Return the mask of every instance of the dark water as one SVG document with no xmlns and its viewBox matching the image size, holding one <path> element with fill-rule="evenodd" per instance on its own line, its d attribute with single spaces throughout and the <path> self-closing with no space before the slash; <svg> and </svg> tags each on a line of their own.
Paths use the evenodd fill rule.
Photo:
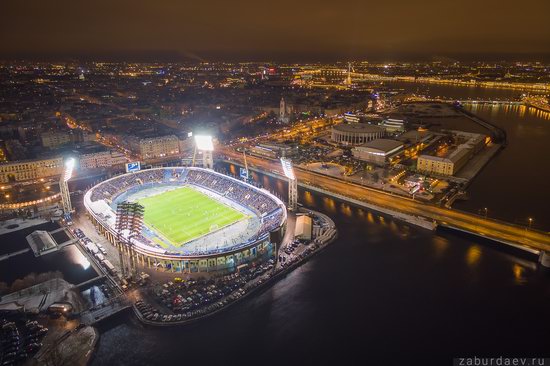
<svg viewBox="0 0 550 366">
<path fill-rule="evenodd" d="M 473 112 L 507 130 L 508 144 L 484 169 L 474 180 L 468 189 L 470 201 L 458 202 L 454 207 L 475 212 L 481 208 L 487 207 L 489 216 L 503 219 L 520 224 L 527 225 L 529 217 L 533 218 L 533 227 L 550 232 L 550 216 L 548 212 L 548 204 L 550 200 L 550 162 L 548 158 L 548 148 L 550 141 L 550 114 L 527 108 L 523 106 L 503 106 L 484 105 L 468 108 Z"/>
<path fill-rule="evenodd" d="M 112 364 L 137 365 L 187 363 L 216 364 L 342 364 L 346 362 L 354 364 L 393 365 L 426 364 L 441 365 L 450 364 L 453 356 L 466 355 L 525 354 L 534 355 L 547 353 L 550 333 L 549 323 L 542 315 L 550 305 L 550 277 L 537 269 L 531 258 L 523 258 L 497 249 L 486 243 L 446 232 L 432 233 L 344 204 L 305 193 L 304 200 L 334 217 L 340 233 L 338 240 L 324 252 L 257 297 L 247 301 L 214 318 L 187 328 L 148 329 L 127 318 L 104 326 L 94 365 Z"/>
<path fill-rule="evenodd" d="M 73 284 L 78 284 L 94 277 L 97 275 L 86 259 L 78 249 L 74 245 L 70 245 L 60 250 L 40 257 L 34 257 L 32 250 L 0 262 L 0 281 L 10 284 L 15 280 L 22 278 L 33 272 L 36 274 L 53 271 L 60 271 L 65 280 Z M 56 224 L 50 223 L 47 223 L 33 227 L 21 230 L 0 236 L 0 254 L 12 253 L 29 247 L 26 241 L 26 236 L 36 230 L 44 230 L 51 231 L 60 227 Z M 59 237 L 67 237 L 62 235 Z"/>
<path fill-rule="evenodd" d="M 493 105 L 471 105 L 466 104 L 465 108 L 485 119 L 505 129 L 508 137 L 508 146 L 499 153 L 482 171 L 474 180 L 468 189 L 471 200 L 454 203 L 455 208 L 477 213 L 487 207 L 488 216 L 528 226 L 528 217 L 533 219 L 532 227 L 550 232 L 550 217 L 547 213 L 546 203 L 550 202 L 550 164 L 546 147 L 550 141 L 550 113 L 523 106 Z M 434 97 L 465 100 L 470 99 L 493 100 L 515 100 L 522 92 L 518 90 L 451 86 L 402 82 L 384 83 L 385 86 Z M 487 132 L 468 122 L 466 126 L 454 125 L 450 128 L 471 130 L 475 132 Z M 447 123 L 457 123 L 449 119 Z"/>
<path fill-rule="evenodd" d="M 550 306 L 550 274 L 537 267 L 535 258 L 505 250 L 483 240 L 446 231 L 428 232 L 376 214 L 306 192 L 300 192 L 300 202 L 331 215 L 339 230 L 339 239 L 325 251 L 263 293 L 210 320 L 189 327 L 163 329 L 145 328 L 128 315 L 101 326 L 102 335 L 93 365 L 213 364 L 342 365 L 451 365 L 453 356 L 550 356 L 550 320 L 546 314 Z M 544 214 L 550 197 L 547 190 L 548 166 L 544 146 L 548 140 L 550 121 L 525 111 L 484 107 L 476 112 L 507 129 L 510 143 L 473 183 L 470 189 L 472 200 L 459 204 L 459 208 L 475 211 L 480 207 L 488 207 L 489 214 L 517 221 L 532 215 L 540 226 L 549 227 L 550 215 Z M 517 96 L 519 91 L 414 85 L 404 84 L 426 94 L 459 99 L 471 97 L 504 98 Z M 286 187 L 283 183 L 259 176 L 263 185 L 284 195 Z"/>
</svg>

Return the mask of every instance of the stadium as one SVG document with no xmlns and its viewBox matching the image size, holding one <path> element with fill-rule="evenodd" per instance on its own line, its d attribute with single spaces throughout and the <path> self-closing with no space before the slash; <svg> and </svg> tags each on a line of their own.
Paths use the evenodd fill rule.
<svg viewBox="0 0 550 366">
<path fill-rule="evenodd" d="M 235 269 L 239 266 L 264 256 L 269 256 L 284 234 L 287 216 L 286 207 L 279 199 L 267 191 L 238 180 L 210 170 L 192 167 L 158 168 L 123 174 L 102 182 L 88 190 L 84 197 L 84 204 L 90 218 L 96 227 L 114 245 L 127 252 L 127 244 L 119 244 L 116 239 L 117 235 L 115 228 L 117 205 L 122 202 L 138 202 L 144 207 L 143 228 L 139 235 L 130 239 L 138 263 L 148 268 L 161 267 L 174 272 L 197 272 Z"/>
</svg>

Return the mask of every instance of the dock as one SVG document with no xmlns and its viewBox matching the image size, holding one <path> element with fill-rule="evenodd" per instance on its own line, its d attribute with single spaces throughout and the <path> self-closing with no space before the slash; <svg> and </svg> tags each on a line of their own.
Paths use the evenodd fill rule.
<svg viewBox="0 0 550 366">
<path fill-rule="evenodd" d="M 30 248 L 26 248 L 24 249 L 3 255 L 0 256 L 0 261 L 3 261 L 15 256 L 26 253 L 27 252 L 31 250 Z"/>
<path fill-rule="evenodd" d="M 132 308 L 132 301 L 124 294 L 115 297 L 108 300 L 110 301 L 103 303 L 80 314 L 82 324 L 93 325 L 120 313 Z"/>
</svg>

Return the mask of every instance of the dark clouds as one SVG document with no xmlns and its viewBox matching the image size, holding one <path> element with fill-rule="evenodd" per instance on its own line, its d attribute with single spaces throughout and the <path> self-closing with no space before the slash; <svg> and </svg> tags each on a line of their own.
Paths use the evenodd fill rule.
<svg viewBox="0 0 550 366">
<path fill-rule="evenodd" d="M 547 19 L 550 12 L 550 0 L 524 0 L 520 2 L 505 0 L 429 0 L 299 1 L 256 1 L 180 0 L 132 1 L 2 0 L 0 4 L 0 55 L 83 55 L 136 53 L 196 55 L 203 58 L 333 59 L 390 56 L 482 53 L 550 53 L 550 26 Z"/>
</svg>

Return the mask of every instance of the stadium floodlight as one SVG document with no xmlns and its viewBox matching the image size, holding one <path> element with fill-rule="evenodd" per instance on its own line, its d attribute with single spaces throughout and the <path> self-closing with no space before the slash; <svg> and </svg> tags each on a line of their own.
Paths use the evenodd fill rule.
<svg viewBox="0 0 550 366">
<path fill-rule="evenodd" d="M 298 195 L 297 184 L 297 180 L 293 168 L 291 160 L 282 158 L 280 160 L 285 175 L 289 180 L 289 202 L 288 206 L 290 210 L 295 211 L 297 210 L 297 201 Z"/>
<path fill-rule="evenodd" d="M 74 158 L 67 158 L 64 163 L 64 169 L 59 181 L 59 184 L 62 201 L 63 209 L 65 214 L 69 217 L 72 210 L 72 206 L 70 198 L 70 194 L 67 182 L 71 179 L 76 162 Z"/>
<path fill-rule="evenodd" d="M 280 158 L 281 163 L 284 173 L 286 177 L 292 180 L 294 180 L 296 179 L 292 165 L 292 162 L 289 160 L 284 158 Z"/>
<path fill-rule="evenodd" d="M 203 167 L 209 169 L 213 169 L 213 152 L 214 148 L 213 143 L 212 136 L 206 135 L 195 135 L 195 150 L 193 158 L 193 167 L 195 164 L 195 158 L 197 150 L 201 151 L 203 156 Z"/>
<path fill-rule="evenodd" d="M 214 149 L 213 145 L 212 136 L 200 135 L 195 135 L 194 137 L 197 148 L 201 151 L 213 151 Z"/>
<path fill-rule="evenodd" d="M 65 161 L 64 165 L 63 180 L 66 182 L 71 179 L 72 175 L 75 165 L 75 160 L 74 158 L 70 158 Z"/>
</svg>

